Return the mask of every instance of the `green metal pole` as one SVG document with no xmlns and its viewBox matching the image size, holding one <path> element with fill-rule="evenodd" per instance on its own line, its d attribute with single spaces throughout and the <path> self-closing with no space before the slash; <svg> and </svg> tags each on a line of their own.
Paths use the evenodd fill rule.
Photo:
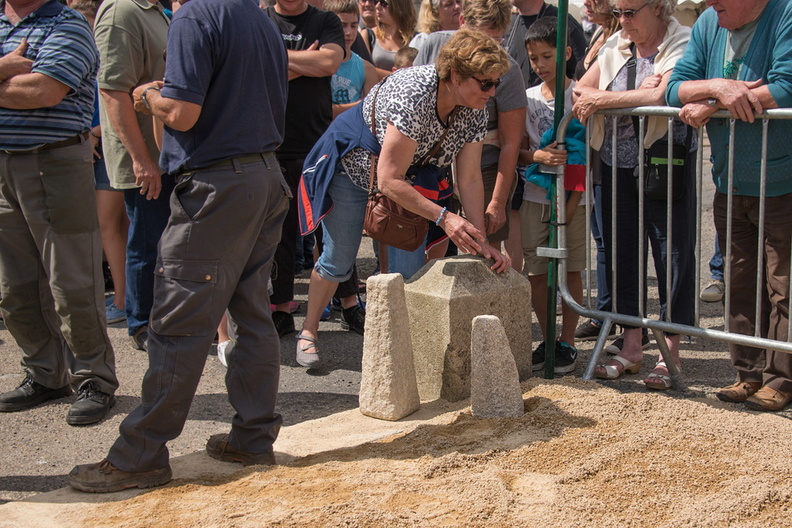
<svg viewBox="0 0 792 528">
<path fill-rule="evenodd" d="M 558 18 L 556 48 L 557 48 L 555 90 L 554 127 L 556 131 L 564 114 L 564 102 L 566 71 L 567 28 L 568 6 L 568 0 L 558 0 Z M 554 379 L 556 332 L 556 294 L 558 282 L 558 258 L 550 258 L 548 264 L 547 313 L 545 345 L 545 379 Z M 557 193 L 564 193 L 563 189 L 558 190 L 555 177 L 551 182 L 550 194 L 551 198 L 550 216 L 549 247 L 557 249 L 557 211 L 555 206 Z"/>
</svg>

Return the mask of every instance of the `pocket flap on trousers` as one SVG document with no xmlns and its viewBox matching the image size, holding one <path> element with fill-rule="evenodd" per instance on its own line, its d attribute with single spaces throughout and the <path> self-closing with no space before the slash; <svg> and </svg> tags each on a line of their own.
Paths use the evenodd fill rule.
<svg viewBox="0 0 792 528">
<path fill-rule="evenodd" d="M 204 283 L 217 283 L 218 261 L 214 260 L 210 261 L 204 260 L 188 261 L 190 260 L 176 260 L 158 259 L 154 274 L 182 281 L 188 281 Z"/>
</svg>

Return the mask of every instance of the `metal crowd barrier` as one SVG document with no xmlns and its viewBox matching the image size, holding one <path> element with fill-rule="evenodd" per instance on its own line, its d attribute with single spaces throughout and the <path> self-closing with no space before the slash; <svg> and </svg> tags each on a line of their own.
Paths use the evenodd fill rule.
<svg viewBox="0 0 792 528">
<path fill-rule="evenodd" d="M 600 320 L 603 324 L 584 374 L 583 379 L 592 379 L 612 326 L 617 324 L 650 329 L 669 370 L 674 387 L 678 389 L 685 387 L 680 373 L 670 356 L 663 332 L 792 353 L 792 324 L 788 328 L 787 342 L 760 337 L 760 306 L 764 281 L 761 264 L 755 295 L 756 305 L 755 335 L 751 336 L 729 332 L 728 316 L 731 302 L 731 289 L 729 285 L 731 248 L 729 243 L 721 249 L 724 259 L 725 294 L 723 331 L 699 327 L 699 295 L 701 268 L 702 185 L 705 177 L 711 178 L 710 172 L 704 173 L 704 127 L 697 129 L 698 146 L 695 176 L 696 203 L 695 208 L 695 326 L 691 326 L 648 318 L 644 312 L 646 284 L 646 273 L 639 273 L 639 306 L 641 317 L 619 314 L 615 296 L 618 286 L 615 281 L 616 259 L 612 259 L 614 266 L 611 296 L 614 311 L 603 311 L 592 308 L 591 275 L 593 268 L 589 242 L 586 257 L 586 275 L 584 286 L 587 307 L 580 305 L 573 299 L 566 282 L 568 249 L 566 243 L 566 226 L 558 222 L 556 248 L 538 248 L 537 254 L 558 261 L 558 286 L 563 299 L 578 315 Z M 792 119 L 792 109 L 771 109 L 755 117 L 762 122 L 762 141 L 759 243 L 756 251 L 760 264 L 764 259 L 762 247 L 766 191 L 768 122 L 773 119 Z M 642 107 L 597 112 L 612 120 L 615 129 L 618 116 L 639 116 L 639 152 L 643 152 L 643 138 L 645 134 L 645 116 L 659 116 L 668 118 L 668 131 L 671 138 L 674 118 L 678 117 L 679 109 L 671 107 Z M 725 119 L 729 121 L 730 131 L 728 174 L 729 192 L 727 199 L 727 243 L 732 240 L 732 220 L 733 158 L 736 122 L 728 111 L 722 110 L 712 114 L 711 119 Z M 671 193 L 672 179 L 668 178 L 667 243 L 666 289 L 671 289 L 671 266 L 670 249 L 673 243 L 672 236 Z M 587 137 L 587 182 L 585 194 L 586 204 L 586 227 L 589 241 L 593 200 L 590 151 Z M 646 269 L 643 238 L 644 194 L 639 192 L 639 270 Z M 560 123 L 556 136 L 561 150 L 566 148 L 566 129 L 573 116 L 569 112 Z M 566 219 L 565 192 L 555 192 L 556 219 Z M 555 173 L 557 178 L 556 189 L 564 189 L 563 167 L 544 167 L 545 172 Z M 614 241 L 618 228 L 615 211 L 615 184 L 613 190 L 612 232 Z M 645 178 L 643 164 L 639 164 L 638 189 L 643 189 Z M 613 134 L 612 145 L 613 156 L 610 165 L 616 167 L 616 134 Z M 666 317 L 670 320 L 670 291 L 666 291 Z M 670 143 L 667 156 L 670 173 L 672 156 Z M 616 177 L 613 173 L 602 177 Z M 555 309 L 547 317 L 555 316 Z M 616 251 L 613 246 L 605 251 Z M 789 294 L 792 299 L 792 283 Z"/>
</svg>

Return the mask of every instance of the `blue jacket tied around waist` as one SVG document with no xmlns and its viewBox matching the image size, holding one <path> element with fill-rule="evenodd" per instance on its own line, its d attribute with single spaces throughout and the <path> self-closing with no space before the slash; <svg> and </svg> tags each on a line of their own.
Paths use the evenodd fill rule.
<svg viewBox="0 0 792 528">
<path fill-rule="evenodd" d="M 314 231 L 325 215 L 331 210 L 333 203 L 327 193 L 328 188 L 340 165 L 342 158 L 354 148 L 362 148 L 376 156 L 380 153 L 381 147 L 377 139 L 366 124 L 362 114 L 362 103 L 339 115 L 310 151 L 304 163 L 302 176 L 298 190 L 298 208 L 301 234 L 306 235 Z M 421 167 L 411 166 L 407 173 L 413 181 L 414 188 L 428 199 L 435 201 L 442 200 L 452 195 L 452 188 L 445 178 L 445 170 L 432 164 L 428 164 Z"/>
</svg>

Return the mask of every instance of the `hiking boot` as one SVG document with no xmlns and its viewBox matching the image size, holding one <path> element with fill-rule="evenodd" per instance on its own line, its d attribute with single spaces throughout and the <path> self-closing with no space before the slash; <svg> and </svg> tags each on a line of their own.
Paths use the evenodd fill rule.
<svg viewBox="0 0 792 528">
<path fill-rule="evenodd" d="M 544 369 L 545 361 L 545 341 L 542 341 L 535 350 L 532 355 L 532 371 L 540 371 Z"/>
<path fill-rule="evenodd" d="M 707 286 L 700 292 L 700 300 L 704 302 L 719 302 L 723 300 L 725 289 L 725 285 L 723 280 L 711 280 Z"/>
<path fill-rule="evenodd" d="M 147 351 L 148 327 L 144 325 L 135 332 L 130 338 L 133 348 L 142 351 Z"/>
<path fill-rule="evenodd" d="M 576 366 L 576 362 L 578 351 L 576 348 L 563 341 L 556 342 L 554 374 L 567 374 L 573 372 Z"/>
<path fill-rule="evenodd" d="M 108 460 L 104 459 L 99 463 L 75 466 L 67 476 L 67 483 L 73 488 L 80 491 L 92 493 L 104 493 L 115 492 L 133 488 L 149 488 L 164 485 L 172 479 L 172 472 L 170 466 L 154 470 L 142 472 L 125 472 L 112 465 Z"/>
<path fill-rule="evenodd" d="M 577 327 L 574 337 L 576 341 L 589 341 L 596 340 L 598 337 L 602 326 L 593 320 L 591 319 Z M 616 325 L 612 324 L 607 338 L 612 338 L 616 336 Z"/>
<path fill-rule="evenodd" d="M 206 447 L 207 454 L 211 457 L 226 462 L 234 462 L 241 463 L 245 466 L 254 465 L 276 465 L 275 455 L 272 449 L 263 453 L 251 453 L 240 450 L 232 446 L 229 441 L 229 434 L 224 433 L 211 436 L 207 442 Z"/>
<path fill-rule="evenodd" d="M 610 344 L 605 347 L 604 350 L 607 354 L 613 355 L 617 355 L 621 352 L 624 342 L 623 334 Z M 649 348 L 650 342 L 647 332 L 642 335 L 641 346 L 642 350 Z"/>
<path fill-rule="evenodd" d="M 780 391 L 765 385 L 745 400 L 746 406 L 754 410 L 774 412 L 782 410 L 792 399 L 792 393 Z"/>
<path fill-rule="evenodd" d="M 6 393 L 0 394 L 0 412 L 14 412 L 24 410 L 33 407 L 50 400 L 62 398 L 71 394 L 72 390 L 69 385 L 56 389 L 52 389 L 35 382 L 27 372 L 22 383 L 15 389 Z"/>
<path fill-rule="evenodd" d="M 731 385 L 721 388 L 716 392 L 716 396 L 721 400 L 726 402 L 737 403 L 744 402 L 761 388 L 762 384 L 759 382 L 747 382 L 737 381 Z"/>
<path fill-rule="evenodd" d="M 99 390 L 92 380 L 82 384 L 78 391 L 78 398 L 68 411 L 66 420 L 69 425 L 86 425 L 98 422 L 105 417 L 115 402 L 114 395 L 105 393 Z"/>
<path fill-rule="evenodd" d="M 361 335 L 364 335 L 365 320 L 365 310 L 358 304 L 351 307 L 343 309 L 341 325 L 343 329 L 353 331 Z"/>
<path fill-rule="evenodd" d="M 284 337 L 293 333 L 296 331 L 293 314 L 283 311 L 272 311 L 272 319 L 278 334 L 280 337 Z"/>
</svg>

